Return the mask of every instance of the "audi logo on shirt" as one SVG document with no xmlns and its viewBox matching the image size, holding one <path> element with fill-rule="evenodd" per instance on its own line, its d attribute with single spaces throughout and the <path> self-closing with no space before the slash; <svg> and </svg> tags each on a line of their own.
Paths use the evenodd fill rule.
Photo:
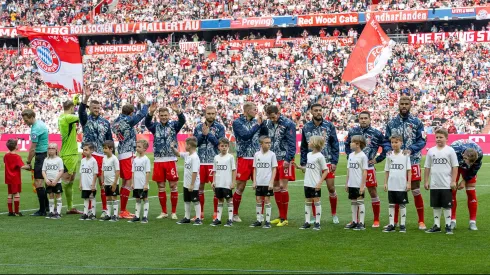
<svg viewBox="0 0 490 275">
<path fill-rule="evenodd" d="M 112 171 L 113 169 L 113 167 L 111 166 L 103 166 L 103 171 Z"/>
<path fill-rule="evenodd" d="M 47 164 L 46 166 L 46 170 L 59 170 L 59 169 L 58 165 Z"/>
<path fill-rule="evenodd" d="M 269 168 L 271 167 L 270 163 L 267 163 L 259 162 L 257 163 L 256 164 L 256 168 Z"/>
<path fill-rule="evenodd" d="M 191 164 L 190 163 L 186 163 L 185 165 L 185 169 L 191 169 Z"/>
<path fill-rule="evenodd" d="M 359 169 L 360 167 L 359 163 L 349 163 L 349 168 L 355 169 Z"/>
<path fill-rule="evenodd" d="M 134 170 L 136 171 L 134 172 L 144 172 L 144 166 L 135 166 Z"/>
<path fill-rule="evenodd" d="M 395 170 L 402 170 L 404 169 L 404 165 L 402 164 L 391 164 L 390 167 L 390 169 Z"/>
<path fill-rule="evenodd" d="M 435 158 L 431 161 L 433 161 L 433 164 L 448 164 L 448 160 L 444 158 Z"/>
<path fill-rule="evenodd" d="M 316 168 L 315 164 L 311 163 L 307 163 L 306 166 L 306 168 L 311 169 L 315 169 Z"/>
<path fill-rule="evenodd" d="M 89 168 L 81 168 L 81 173 L 88 174 L 94 173 L 93 172 L 93 170 Z"/>
<path fill-rule="evenodd" d="M 216 165 L 216 170 L 227 170 L 227 165 Z"/>
</svg>

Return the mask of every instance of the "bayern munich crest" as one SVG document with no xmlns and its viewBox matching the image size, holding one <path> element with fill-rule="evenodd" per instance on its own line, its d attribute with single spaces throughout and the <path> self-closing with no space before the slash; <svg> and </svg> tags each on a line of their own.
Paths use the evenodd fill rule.
<svg viewBox="0 0 490 275">
<path fill-rule="evenodd" d="M 366 60 L 366 72 L 368 72 L 372 70 L 375 67 L 379 60 L 379 58 L 384 47 L 381 45 L 377 45 L 371 49 L 367 55 Z"/>
<path fill-rule="evenodd" d="M 61 61 L 58 55 L 55 51 L 53 47 L 48 41 L 41 39 L 33 39 L 30 44 L 35 53 L 34 58 L 37 64 L 39 69 L 40 69 L 46 73 L 55 73 L 59 71 L 61 66 Z"/>
</svg>

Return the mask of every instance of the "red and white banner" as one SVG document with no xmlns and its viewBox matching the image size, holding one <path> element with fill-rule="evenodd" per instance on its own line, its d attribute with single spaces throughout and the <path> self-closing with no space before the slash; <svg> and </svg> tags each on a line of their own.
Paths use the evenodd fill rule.
<svg viewBox="0 0 490 275">
<path fill-rule="evenodd" d="M 197 51 L 199 46 L 202 42 L 179 42 L 179 47 L 182 52 L 193 52 Z"/>
<path fill-rule="evenodd" d="M 469 7 L 471 8 L 452 8 L 452 14 L 458 14 L 473 13 L 475 12 L 475 8 L 473 7 Z"/>
<path fill-rule="evenodd" d="M 476 15 L 476 19 L 479 20 L 483 20 L 490 19 L 490 6 L 482 6 L 480 7 L 476 7 L 476 11 L 475 9 Z"/>
<path fill-rule="evenodd" d="M 342 14 L 329 14 L 307 15 L 302 15 L 297 17 L 297 25 L 302 27 L 311 26 L 335 26 L 342 25 L 359 24 L 359 13 L 344 13 Z"/>
<path fill-rule="evenodd" d="M 309 41 L 318 42 L 321 44 L 327 44 L 333 42 L 339 42 L 342 46 L 351 45 L 354 43 L 354 39 L 351 37 L 324 37 L 322 38 L 318 37 L 309 39 L 301 38 L 282 38 L 278 40 L 276 39 L 268 39 L 246 40 L 237 40 L 225 41 L 221 43 L 225 46 L 230 46 L 230 50 L 240 50 L 247 46 L 252 45 L 257 48 L 280 48 L 284 46 L 288 43 L 293 43 L 294 45 L 298 45 L 307 44 Z"/>
<path fill-rule="evenodd" d="M 95 7 L 93 11 L 94 15 L 97 15 L 103 13 L 108 13 L 115 9 L 119 1 L 120 0 L 101 0 Z"/>
<path fill-rule="evenodd" d="M 33 49 L 31 48 L 22 48 L 21 53 L 22 56 L 34 56 L 35 54 Z"/>
<path fill-rule="evenodd" d="M 239 18 L 235 20 L 232 20 L 230 26 L 232 29 L 241 28 L 268 28 L 272 27 L 274 23 L 274 19 L 271 17 L 251 17 L 247 18 Z"/>
<path fill-rule="evenodd" d="M 101 45 L 87 46 L 85 49 L 85 54 L 88 55 L 100 55 L 121 54 L 129 54 L 142 53 L 147 51 L 147 45 L 145 44 L 121 44 L 119 45 Z"/>
<path fill-rule="evenodd" d="M 74 36 L 51 35 L 34 31 L 31 27 L 20 27 L 16 30 L 23 36 L 30 40 L 30 46 L 35 54 L 34 58 L 42 78 L 48 87 L 64 89 L 71 93 L 81 93 L 83 88 L 83 79 L 82 60 L 78 38 Z"/>
<path fill-rule="evenodd" d="M 201 21 L 197 20 L 185 20 L 187 21 L 173 22 L 158 22 L 150 23 L 144 22 L 124 24 L 117 24 L 111 25 L 113 28 L 113 32 L 117 34 L 140 33 L 149 32 L 147 33 L 162 32 L 187 31 L 196 31 L 200 30 L 201 26 Z"/>
<path fill-rule="evenodd" d="M 457 41 L 466 42 L 490 42 L 490 31 L 468 31 L 464 32 L 450 32 L 430 33 L 426 33 L 408 34 L 408 44 L 424 44 L 445 41 L 452 38 L 456 39 Z"/>
<path fill-rule="evenodd" d="M 341 78 L 359 89 L 370 93 L 374 91 L 377 81 L 377 75 L 381 73 L 391 56 L 391 48 L 394 43 L 386 34 L 375 19 L 371 18 L 366 25 L 363 30 L 352 53 L 349 58 L 347 65 Z"/>
<path fill-rule="evenodd" d="M 365 17 L 366 15 L 366 21 L 369 21 L 373 16 L 377 22 L 382 23 L 401 22 L 399 23 L 406 22 L 413 22 L 428 21 L 428 10 L 402 10 L 398 11 L 384 11 L 370 12 L 366 12 Z"/>
</svg>

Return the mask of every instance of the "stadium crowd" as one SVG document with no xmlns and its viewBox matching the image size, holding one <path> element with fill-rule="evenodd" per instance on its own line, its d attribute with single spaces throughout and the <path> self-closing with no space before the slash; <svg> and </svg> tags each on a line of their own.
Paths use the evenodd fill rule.
<svg viewBox="0 0 490 275">
<path fill-rule="evenodd" d="M 434 8 L 446 8 L 485 5 L 488 0 L 459 0 L 455 1 L 423 0 L 409 0 L 381 1 L 376 5 L 367 5 L 371 1 L 349 0 L 340 1 L 326 0 L 310 0 L 306 1 L 294 0 L 278 0 L 272 1 L 256 0 L 244 0 L 240 1 L 226 0 L 189 0 L 185 1 L 169 0 L 120 0 L 115 10 L 109 13 L 97 15 L 91 20 L 91 11 L 94 5 L 88 0 L 81 1 L 69 0 L 1 0 L 1 15 L 0 26 L 37 25 L 45 25 L 52 26 L 56 25 L 87 24 L 121 23 L 135 21 L 153 22 L 158 21 L 173 21 L 206 19 L 252 17 L 270 16 L 354 12 L 363 12 L 369 10 L 408 10 Z"/>
<path fill-rule="evenodd" d="M 386 120 L 397 114 L 396 103 L 400 95 L 411 95 L 414 100 L 413 114 L 418 115 L 426 125 L 426 132 L 431 133 L 435 125 L 443 125 L 459 133 L 479 133 L 486 123 L 490 108 L 489 100 L 488 71 L 490 66 L 489 45 L 484 43 L 464 43 L 454 40 L 449 42 L 423 45 L 396 45 L 392 59 L 380 77 L 380 83 L 374 93 L 369 95 L 359 92 L 340 80 L 341 73 L 346 65 L 352 46 L 342 46 L 338 43 L 322 44 L 313 38 L 309 43 L 277 49 L 256 49 L 250 46 L 246 47 L 240 52 L 231 50 L 216 39 L 216 53 L 208 57 L 202 52 L 185 52 L 176 47 L 167 47 L 165 40 L 148 42 L 148 51 L 142 54 L 84 57 L 85 85 L 95 91 L 93 97 L 103 102 L 104 116 L 111 121 L 119 114 L 122 104 L 136 102 L 135 91 L 143 91 L 148 99 L 166 105 L 174 100 L 181 103 L 188 121 L 181 132 L 190 133 L 201 119 L 206 104 L 218 105 L 218 117 L 230 131 L 231 123 L 241 112 L 241 107 L 245 101 L 257 102 L 260 112 L 267 104 L 280 103 L 283 113 L 294 120 L 299 130 L 311 117 L 308 111 L 309 104 L 318 101 L 325 106 L 326 114 L 334 123 L 341 135 L 356 122 L 357 114 L 364 109 L 373 112 L 373 127 L 383 130 Z M 26 108 L 33 108 L 47 124 L 51 133 L 58 133 L 56 117 L 62 112 L 61 103 L 71 97 L 66 92 L 47 88 L 42 81 L 32 58 L 2 53 L 0 63 L 0 73 L 5 76 L 0 83 L 0 116 L 6 118 L 0 127 L 2 133 L 29 133 L 29 128 L 22 122 L 20 111 Z M 140 126 L 139 132 L 146 132 L 145 126 Z"/>
</svg>

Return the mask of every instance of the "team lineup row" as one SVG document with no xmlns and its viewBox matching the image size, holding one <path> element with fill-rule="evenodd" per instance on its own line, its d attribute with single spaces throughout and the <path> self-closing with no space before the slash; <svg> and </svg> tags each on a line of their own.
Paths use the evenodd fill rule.
<svg viewBox="0 0 490 275">
<path fill-rule="evenodd" d="M 312 120 L 303 127 L 302 136 L 300 166 L 293 163 L 296 149 L 295 126 L 293 122 L 281 115 L 277 106 L 269 106 L 266 110 L 268 120 L 264 120 L 253 103 L 244 103 L 243 114 L 232 125 L 237 144 L 237 157 L 236 174 L 231 177 L 236 184 L 235 192 L 216 193 L 214 215 L 215 222 L 220 210 L 219 196 L 225 196 L 232 206 L 231 221 L 240 221 L 238 211 L 246 181 L 265 164 L 257 162 L 254 170 L 254 158 L 258 152 L 264 153 L 262 136 L 269 138 L 269 146 L 277 161 L 277 167 L 270 191 L 268 185 L 266 195 L 274 196 L 279 212 L 279 218 L 270 222 L 279 226 L 287 225 L 289 196 L 288 181 L 295 179 L 294 165 L 305 171 L 305 183 L 312 165 L 309 161 L 310 156 L 321 154 L 327 168 L 318 175 L 327 181 L 331 211 L 335 223 L 339 223 L 336 215 L 337 195 L 334 183 L 336 166 L 339 156 L 338 143 L 334 126 L 324 118 L 322 105 L 316 104 L 311 105 Z M 126 207 L 133 180 L 133 167 L 138 157 L 133 159 L 133 151 L 138 151 L 134 126 L 144 119 L 146 127 L 154 134 L 154 153 L 155 161 L 152 179 L 157 182 L 162 213 L 159 218 L 167 217 L 165 184 L 168 180 L 171 189 L 172 217 L 176 219 L 176 206 L 178 200 L 176 158 L 172 144 L 176 142 L 176 135 L 185 123 L 185 117 L 176 105 L 172 105 L 172 110 L 178 115 L 178 121 L 169 120 L 170 113 L 168 108 L 158 108 L 158 122 L 152 120 L 157 108 L 155 104 L 147 105 L 145 98 L 140 96 L 143 108 L 136 114 L 132 105 L 123 106 L 122 113 L 112 124 L 100 116 L 100 103 L 92 100 L 89 107 L 90 115 L 86 111 L 91 91 L 86 91 L 76 117 L 72 101 L 64 104 L 65 113 L 59 117 L 59 125 L 63 138 L 60 154 L 67 172 L 60 176 L 64 182 L 69 213 L 78 213 L 72 206 L 71 190 L 78 162 L 75 123 L 80 122 L 83 128 L 83 144 L 90 142 L 94 147 L 94 158 L 100 169 L 103 161 L 104 142 L 112 139 L 112 131 L 120 143 L 117 148 L 122 182 L 120 217 L 134 219 Z M 424 214 L 424 204 L 420 191 L 421 173 L 420 169 L 421 151 L 425 144 L 422 123 L 415 117 L 410 115 L 411 98 L 402 97 L 399 102 L 400 114 L 387 123 L 385 135 L 370 126 L 370 115 L 366 111 L 359 115 L 360 126 L 350 129 L 346 144 L 366 145 L 362 148 L 368 164 L 361 164 L 360 154 L 354 154 L 357 163 L 350 163 L 352 149 L 348 145 L 346 149 L 349 160 L 349 172 L 347 186 L 358 190 L 348 190 L 352 203 L 353 221 L 347 226 L 364 229 L 363 215 L 365 211 L 363 196 L 365 187 L 371 195 L 374 217 L 373 227 L 379 227 L 380 204 L 376 188 L 377 184 L 374 171 L 374 164 L 383 161 L 387 155 L 395 157 L 392 137 L 399 136 L 401 152 L 410 159 L 410 185 L 418 215 L 419 229 L 425 229 Z M 205 121 L 197 126 L 194 132 L 197 151 L 196 156 L 200 163 L 198 177 L 193 179 L 195 183 L 189 194 L 183 193 L 186 204 L 186 219 L 190 214 L 190 198 L 199 202 L 199 212 L 196 204 L 196 221 L 201 222 L 203 215 L 204 199 L 203 192 L 205 183 L 213 181 L 212 171 L 215 158 L 220 155 L 220 140 L 224 135 L 224 127 L 215 121 L 216 109 L 208 105 L 205 115 Z M 477 206 L 475 188 L 476 174 L 481 165 L 482 153 L 477 144 L 467 141 L 458 141 L 452 145 L 457 156 L 461 175 L 460 188 L 466 187 L 469 200 L 475 204 L 470 209 L 470 227 L 476 229 L 476 210 Z M 37 162 L 34 168 L 40 208 L 36 215 L 45 214 L 45 194 L 42 171 L 42 162 L 47 150 L 47 132 L 31 110 L 24 110 L 23 115 L 24 121 L 32 127 L 31 134 L 33 146 L 27 160 L 28 166 L 35 156 Z M 306 201 L 305 212 L 315 213 L 315 217 L 322 215 L 317 197 L 319 190 L 305 190 Z M 395 196 L 390 204 L 390 214 L 393 218 L 392 227 L 397 223 L 398 205 L 404 218 L 405 204 Z M 271 205 L 268 196 L 256 200 L 261 214 L 263 200 L 266 214 Z M 325 145 L 315 151 L 310 142 L 313 137 L 320 137 Z M 107 213 L 106 195 L 108 190 L 101 190 L 104 214 Z M 361 175 L 357 187 L 348 185 L 356 178 L 350 175 Z M 477 152 L 476 157 L 466 161 L 464 155 L 474 156 L 473 149 Z M 440 165 L 455 165 L 447 159 Z M 441 206 L 446 210 L 455 203 Z M 99 183 L 106 182 L 99 174 Z M 455 212 L 451 226 L 455 227 Z M 401 167 L 396 162 L 393 167 Z M 380 146 L 383 150 L 377 155 Z M 437 177 L 431 176 L 431 182 Z M 440 228 L 436 220 L 435 227 Z M 261 187 L 256 189 L 265 192 Z M 187 163 L 188 156 L 184 154 Z"/>
</svg>

